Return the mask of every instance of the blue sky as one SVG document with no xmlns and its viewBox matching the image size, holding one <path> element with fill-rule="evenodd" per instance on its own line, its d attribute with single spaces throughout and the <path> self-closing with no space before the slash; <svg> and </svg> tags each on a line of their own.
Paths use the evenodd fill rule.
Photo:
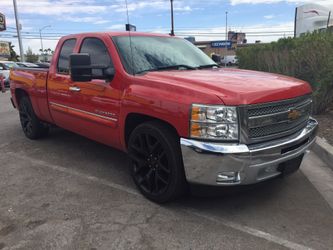
<svg viewBox="0 0 333 250">
<path fill-rule="evenodd" d="M 333 5 L 333 0 L 318 0 L 314 1 L 308 0 L 303 1 L 295 0 L 193 0 L 174 0 L 176 34 L 184 36 L 193 35 L 199 40 L 219 40 L 224 38 L 225 26 L 225 11 L 228 11 L 228 30 L 242 31 L 247 32 L 248 41 L 252 42 L 256 40 L 269 41 L 275 40 L 282 36 L 292 35 L 295 7 L 304 3 L 314 2 L 325 5 Z M 44 47 L 54 48 L 57 40 L 61 35 L 86 31 L 124 30 L 124 25 L 127 21 L 125 0 L 17 0 L 24 41 L 24 50 L 30 47 L 36 52 L 40 49 L 39 29 L 45 26 L 51 25 L 43 30 L 43 38 Z M 128 6 L 130 22 L 136 25 L 139 31 L 160 32 L 166 33 L 170 31 L 170 0 L 128 0 Z M 0 33 L 0 40 L 12 41 L 17 46 L 17 38 L 12 37 L 15 33 L 15 24 L 12 0 L 1 0 L 0 11 L 6 15 L 8 30 Z"/>
</svg>

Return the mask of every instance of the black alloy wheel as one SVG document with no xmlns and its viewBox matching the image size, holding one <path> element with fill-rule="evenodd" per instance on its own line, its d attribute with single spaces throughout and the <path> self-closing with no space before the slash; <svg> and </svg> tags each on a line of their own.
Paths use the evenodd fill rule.
<svg viewBox="0 0 333 250">
<path fill-rule="evenodd" d="M 19 110 L 21 125 L 23 130 L 25 134 L 29 134 L 29 135 L 33 133 L 32 128 L 32 113 L 30 108 L 26 105 L 20 105 L 20 112 Z"/>
<path fill-rule="evenodd" d="M 138 126 L 132 133 L 129 140 L 128 148 L 128 152 L 131 159 L 131 169 L 133 180 L 143 194 L 144 195 L 151 200 L 161 203 L 166 202 L 175 198 L 183 192 L 185 180 L 181 157 L 178 137 L 168 128 L 164 125 L 158 122 L 149 122 Z"/>
<path fill-rule="evenodd" d="M 21 125 L 23 131 L 26 136 L 30 139 L 37 139 L 44 136 L 48 134 L 49 130 L 49 127 L 41 122 L 37 117 L 34 112 L 32 105 L 29 98 L 27 96 L 23 96 L 20 100 L 19 107 L 19 113 Z"/>
</svg>

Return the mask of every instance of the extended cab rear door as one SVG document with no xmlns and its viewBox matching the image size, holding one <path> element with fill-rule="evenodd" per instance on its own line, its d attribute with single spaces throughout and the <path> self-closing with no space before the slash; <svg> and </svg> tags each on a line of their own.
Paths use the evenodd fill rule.
<svg viewBox="0 0 333 250">
<path fill-rule="evenodd" d="M 77 45 L 77 37 L 72 37 L 59 41 L 58 46 L 53 59 L 49 73 L 47 84 L 47 90 L 50 113 L 55 124 L 61 127 L 70 130 L 74 130 L 77 119 L 68 112 L 70 110 L 67 108 L 72 106 L 74 101 L 73 93 L 69 89 L 72 83 L 69 73 L 69 56 L 74 52 Z"/>
</svg>

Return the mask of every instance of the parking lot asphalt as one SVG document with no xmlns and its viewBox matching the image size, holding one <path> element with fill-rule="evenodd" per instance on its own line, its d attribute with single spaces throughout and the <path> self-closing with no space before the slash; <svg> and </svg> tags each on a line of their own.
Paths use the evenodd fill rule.
<svg viewBox="0 0 333 250">
<path fill-rule="evenodd" d="M 333 210 L 322 191 L 327 190 L 322 182 L 318 190 L 301 170 L 286 178 L 279 178 L 259 185 L 238 189 L 218 189 L 204 197 L 196 195 L 189 195 L 177 201 L 164 205 L 157 205 L 143 198 L 137 191 L 128 174 L 126 154 L 58 128 L 53 129 L 48 137 L 37 141 L 32 141 L 25 138 L 21 130 L 17 111 L 11 105 L 9 100 L 10 94 L 0 94 L 0 249 L 195 249 L 333 249 Z M 308 154 L 301 168 L 308 169 L 316 168 L 316 162 L 321 161 L 313 154 Z"/>
</svg>

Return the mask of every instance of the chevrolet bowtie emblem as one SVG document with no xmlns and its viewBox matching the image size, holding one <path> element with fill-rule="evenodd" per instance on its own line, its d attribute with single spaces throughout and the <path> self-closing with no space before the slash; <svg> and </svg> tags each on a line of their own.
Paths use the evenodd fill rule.
<svg viewBox="0 0 333 250">
<path fill-rule="evenodd" d="M 290 110 L 288 114 L 288 119 L 292 120 L 296 120 L 297 119 L 301 116 L 301 112 L 298 110 L 293 109 L 295 110 Z"/>
</svg>

